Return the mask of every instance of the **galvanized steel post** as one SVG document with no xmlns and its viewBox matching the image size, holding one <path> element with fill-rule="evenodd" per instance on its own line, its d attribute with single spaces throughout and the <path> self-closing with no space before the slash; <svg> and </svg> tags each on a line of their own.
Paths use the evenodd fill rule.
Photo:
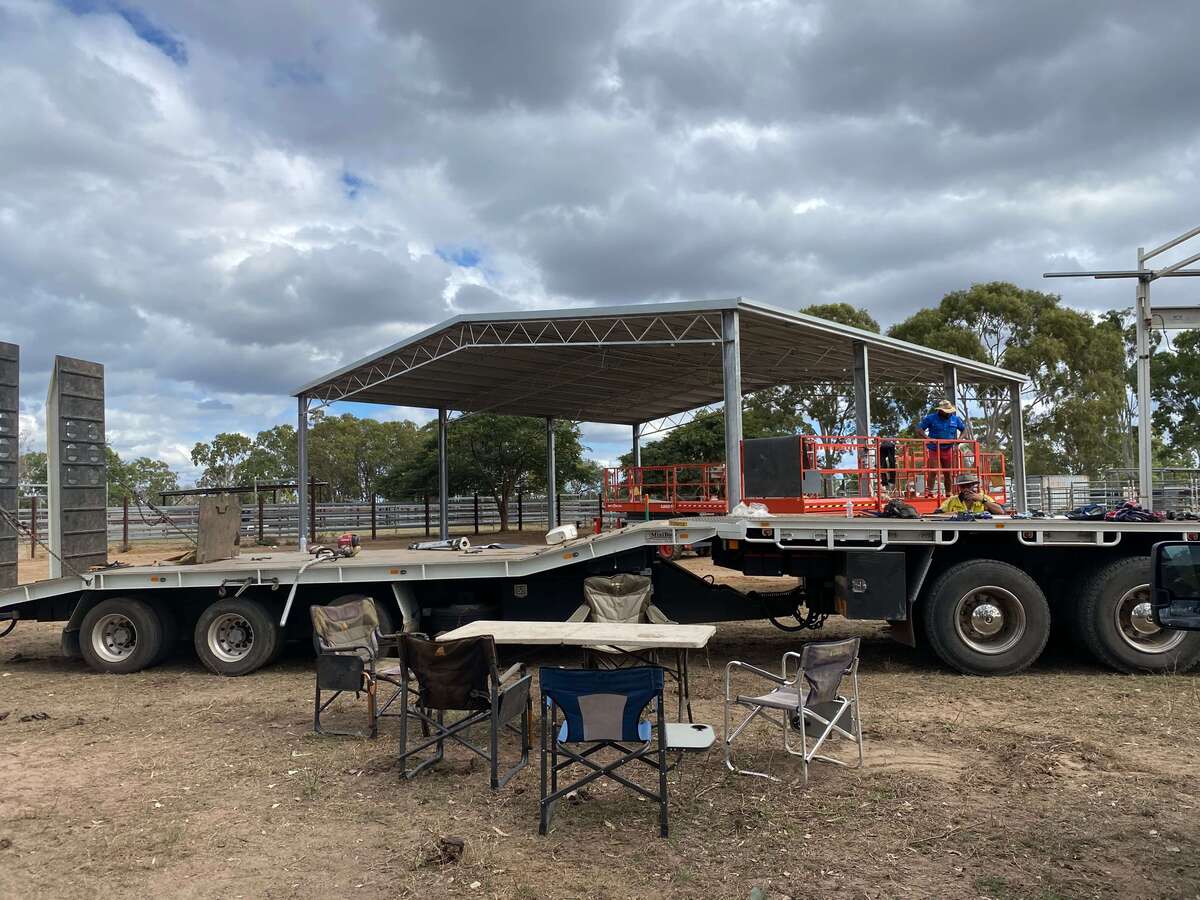
<svg viewBox="0 0 1200 900">
<path fill-rule="evenodd" d="M 741 468 L 742 412 L 741 406 L 742 396 L 740 360 L 740 338 L 738 310 L 722 311 L 722 364 L 723 376 L 727 505 L 731 509 L 742 500 Z"/>
<path fill-rule="evenodd" d="M 1018 512 L 1026 512 L 1028 507 L 1026 489 L 1025 455 L 1023 427 L 1023 413 L 1021 403 L 1021 385 L 1013 382 L 1010 386 L 1011 444 L 1013 464 L 1012 474 L 1013 492 L 1013 502 Z"/>
<path fill-rule="evenodd" d="M 853 346 L 853 382 L 856 428 L 856 434 L 865 437 L 870 435 L 871 420 L 870 413 L 870 396 L 869 353 L 867 345 L 860 341 L 854 341 Z"/>
<path fill-rule="evenodd" d="M 306 530 L 306 522 L 308 514 L 308 498 L 307 494 L 308 474 L 307 434 L 308 430 L 308 398 L 301 395 L 298 400 L 297 445 L 297 480 L 296 484 L 297 500 L 297 533 L 300 552 L 307 553 L 308 545 Z"/>
<path fill-rule="evenodd" d="M 448 474 L 448 412 L 446 407 L 438 408 L 438 475 L 439 505 L 439 538 L 446 541 L 449 537 L 449 497 Z"/>
<path fill-rule="evenodd" d="M 634 424 L 632 427 L 632 466 L 639 467 L 642 465 L 641 460 L 641 453 L 640 434 L 641 424 Z"/>
<path fill-rule="evenodd" d="M 555 420 L 551 417 L 546 417 L 546 473 L 547 523 L 547 530 L 553 529 L 556 525 L 557 518 L 556 491 L 557 485 L 555 451 L 555 441 L 554 428 Z"/>
<path fill-rule="evenodd" d="M 1149 294 L 1150 274 L 1148 270 L 1146 275 L 1138 278 L 1136 290 L 1135 321 L 1138 422 L 1138 480 L 1139 502 L 1147 509 L 1153 510 L 1152 432 L 1150 346 L 1151 311 Z M 1144 248 L 1138 247 L 1138 270 L 1146 270 Z"/>
</svg>

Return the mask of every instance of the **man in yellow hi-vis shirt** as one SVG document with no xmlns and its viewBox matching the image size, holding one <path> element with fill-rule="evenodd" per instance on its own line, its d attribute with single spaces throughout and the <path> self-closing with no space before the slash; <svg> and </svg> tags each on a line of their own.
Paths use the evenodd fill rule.
<svg viewBox="0 0 1200 900">
<path fill-rule="evenodd" d="M 979 490 L 979 480 L 976 476 L 964 473 L 955 478 L 956 493 L 947 498 L 938 511 L 947 514 L 970 513 L 975 514 L 986 512 L 994 514 L 1004 514 L 1004 509 L 990 497 Z"/>
</svg>

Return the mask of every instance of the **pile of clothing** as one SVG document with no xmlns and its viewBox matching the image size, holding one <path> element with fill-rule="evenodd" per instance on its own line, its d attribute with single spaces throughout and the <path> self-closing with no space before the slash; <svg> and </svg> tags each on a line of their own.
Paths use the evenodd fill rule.
<svg viewBox="0 0 1200 900">
<path fill-rule="evenodd" d="M 1153 522 L 1163 521 L 1164 517 L 1162 513 L 1147 510 L 1135 501 L 1131 500 L 1126 500 L 1119 506 L 1109 511 L 1104 504 L 1096 503 L 1082 505 L 1077 507 L 1066 514 L 1067 519 L 1083 521 Z"/>
</svg>

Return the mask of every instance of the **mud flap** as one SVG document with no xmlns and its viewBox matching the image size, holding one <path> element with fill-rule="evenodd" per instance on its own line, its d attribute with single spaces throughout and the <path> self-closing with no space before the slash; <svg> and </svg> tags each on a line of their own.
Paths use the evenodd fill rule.
<svg viewBox="0 0 1200 900">
<path fill-rule="evenodd" d="M 78 626 L 73 628 L 65 627 L 61 634 L 61 651 L 64 657 L 71 659 L 82 659 L 82 653 L 80 647 L 80 634 Z"/>
</svg>

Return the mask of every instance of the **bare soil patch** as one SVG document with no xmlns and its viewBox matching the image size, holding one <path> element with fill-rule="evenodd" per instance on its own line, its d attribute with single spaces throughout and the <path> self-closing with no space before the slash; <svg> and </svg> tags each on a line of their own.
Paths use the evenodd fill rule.
<svg viewBox="0 0 1200 900">
<path fill-rule="evenodd" d="M 862 693 L 868 764 L 859 771 L 816 765 L 806 786 L 771 734 L 746 759 L 779 774 L 779 783 L 730 776 L 718 750 L 688 760 L 670 776 L 672 837 L 658 839 L 654 809 L 612 786 L 589 786 L 590 800 L 560 807 L 551 835 L 537 836 L 537 763 L 497 793 L 465 750 L 449 749 L 446 762 L 409 783 L 398 778 L 394 719 L 377 741 L 311 735 L 312 660 L 296 655 L 250 677 L 221 680 L 184 657 L 132 676 L 103 676 L 59 657 L 56 624 L 21 624 L 0 649 L 0 897 L 171 895 L 194 897 L 302 897 L 347 896 L 536 898 L 747 897 L 756 885 L 769 897 L 1116 898 L 1200 897 L 1200 790 L 1194 777 L 1200 743 L 1200 680 L 1195 676 L 1120 676 L 1090 665 L 1068 652 L 1049 656 L 1020 677 L 981 679 L 955 675 L 885 637 L 883 627 L 831 620 L 823 635 L 863 634 Z M 708 651 L 692 658 L 696 718 L 720 727 L 723 666 L 732 657 L 775 669 L 783 652 L 806 638 L 758 623 L 721 625 Z M 511 656 L 536 665 L 572 664 L 574 657 L 529 648 Z M 462 857 L 450 860 L 438 842 L 452 836 L 463 840 Z M 357 725 L 360 706 L 346 705 L 344 724 Z"/>
</svg>

